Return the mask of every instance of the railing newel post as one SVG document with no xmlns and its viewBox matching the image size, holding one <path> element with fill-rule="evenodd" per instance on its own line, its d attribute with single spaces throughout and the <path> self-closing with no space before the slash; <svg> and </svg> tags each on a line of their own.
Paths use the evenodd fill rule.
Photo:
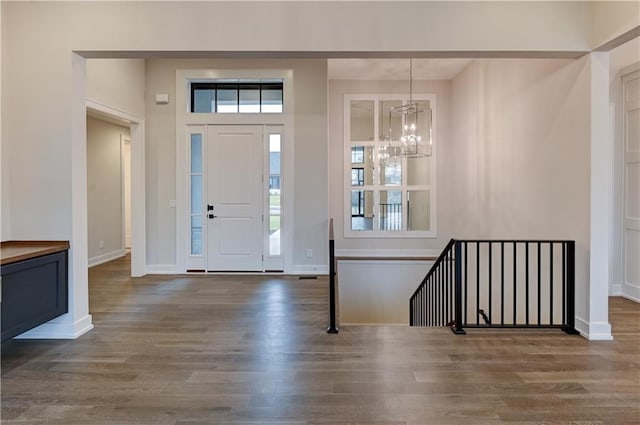
<svg viewBox="0 0 640 425">
<path fill-rule="evenodd" d="M 454 257 L 455 275 L 454 279 L 455 283 L 455 316 L 454 325 L 452 329 L 455 334 L 466 334 L 463 328 L 462 317 L 462 245 L 461 247 L 462 242 L 458 240 L 455 242 Z"/>
<path fill-rule="evenodd" d="M 335 279 L 336 275 L 335 258 L 335 245 L 333 227 L 333 219 L 330 219 L 329 236 L 329 279 L 330 289 L 329 287 L 330 308 L 329 315 L 330 323 L 326 333 L 335 334 L 339 333 L 336 323 L 336 296 Z"/>
<path fill-rule="evenodd" d="M 566 311 L 567 313 L 566 322 L 562 329 L 568 334 L 580 334 L 575 328 L 575 241 L 568 241 L 567 244 L 567 301 Z"/>
</svg>

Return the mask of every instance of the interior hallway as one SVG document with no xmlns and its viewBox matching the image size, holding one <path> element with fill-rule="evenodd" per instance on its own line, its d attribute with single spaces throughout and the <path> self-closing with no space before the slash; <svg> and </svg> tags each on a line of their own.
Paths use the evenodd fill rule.
<svg viewBox="0 0 640 425">
<path fill-rule="evenodd" d="M 455 336 L 446 328 L 413 328 L 401 326 L 343 326 L 338 335 L 326 335 L 328 279 L 300 280 L 294 277 L 250 276 L 151 276 L 133 279 L 128 277 L 129 262 L 124 258 L 90 269 L 90 309 L 96 328 L 76 340 L 12 340 L 2 345 L 2 424 L 156 424 L 179 425 L 214 424 L 363 424 L 390 425 L 445 424 L 640 424 L 640 305 L 620 298 L 610 298 L 610 315 L 615 341 L 593 342 L 556 331 L 494 331 L 470 330 L 466 336 Z"/>
</svg>

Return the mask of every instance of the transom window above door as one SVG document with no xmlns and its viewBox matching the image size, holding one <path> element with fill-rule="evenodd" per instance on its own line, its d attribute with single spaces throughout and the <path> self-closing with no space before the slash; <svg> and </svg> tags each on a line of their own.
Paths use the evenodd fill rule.
<svg viewBox="0 0 640 425">
<path fill-rule="evenodd" d="M 190 108 L 191 113 L 271 113 L 283 113 L 283 80 L 233 80 L 225 79 L 207 82 L 190 82 L 191 97 Z"/>
</svg>

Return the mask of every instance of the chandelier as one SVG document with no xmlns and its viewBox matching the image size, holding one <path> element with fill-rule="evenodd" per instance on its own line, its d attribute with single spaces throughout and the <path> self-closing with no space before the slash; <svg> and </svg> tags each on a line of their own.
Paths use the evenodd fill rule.
<svg viewBox="0 0 640 425">
<path fill-rule="evenodd" d="M 407 103 L 389 108 L 389 126 L 387 138 L 388 142 L 387 153 L 383 156 L 390 159 L 395 156 L 405 156 L 411 158 L 416 158 L 430 156 L 432 151 L 431 118 L 431 109 L 426 101 L 413 101 L 413 92 L 412 58 L 409 58 L 409 101 Z"/>
</svg>

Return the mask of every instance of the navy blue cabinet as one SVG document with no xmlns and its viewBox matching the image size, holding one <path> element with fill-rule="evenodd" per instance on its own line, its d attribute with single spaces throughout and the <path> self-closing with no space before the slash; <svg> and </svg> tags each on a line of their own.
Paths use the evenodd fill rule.
<svg viewBox="0 0 640 425">
<path fill-rule="evenodd" d="M 50 320 L 68 311 L 68 251 L 65 249 L 61 251 L 40 255 L 43 251 L 35 251 L 28 255 L 23 255 L 19 258 L 15 257 L 8 263 L 3 259 L 3 264 L 1 268 L 2 281 L 1 302 L 1 340 L 4 341 Z M 3 243 L 3 258 L 6 251 Z"/>
</svg>

